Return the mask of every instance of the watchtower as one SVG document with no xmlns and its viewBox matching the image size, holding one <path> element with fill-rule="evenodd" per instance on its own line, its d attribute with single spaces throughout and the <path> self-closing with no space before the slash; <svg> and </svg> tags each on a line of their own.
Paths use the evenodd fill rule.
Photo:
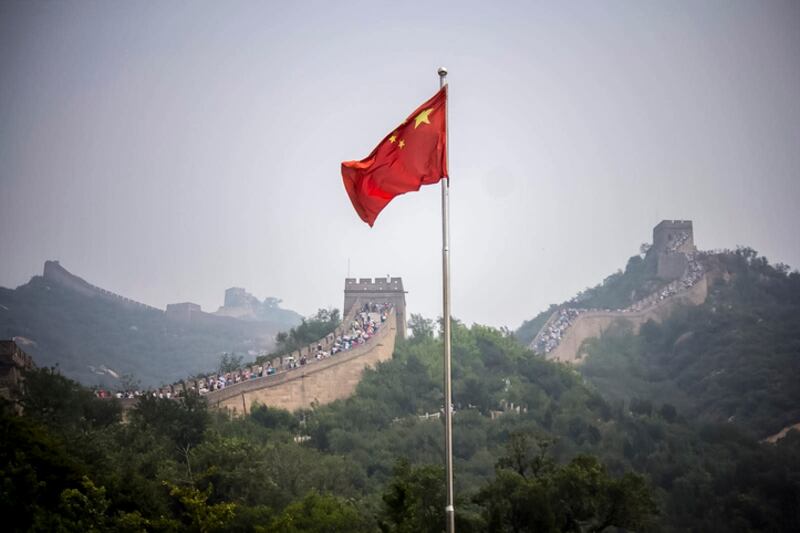
<svg viewBox="0 0 800 533">
<path fill-rule="evenodd" d="M 369 278 L 346 278 L 345 282 L 343 315 L 346 315 L 351 308 L 360 301 L 361 304 L 369 302 L 378 303 L 391 303 L 395 309 L 398 333 L 402 338 L 406 338 L 406 312 L 405 293 L 401 277 L 387 277 L 373 279 Z"/>
<path fill-rule="evenodd" d="M 653 228 L 653 245 L 650 252 L 656 256 L 656 271 L 659 278 L 669 280 L 681 278 L 688 266 L 688 260 L 686 254 L 697 251 L 693 239 L 693 225 L 691 220 L 663 220 Z"/>
<path fill-rule="evenodd" d="M 653 228 L 653 251 L 659 255 L 670 252 L 690 252 L 696 250 L 693 239 L 693 225 L 691 220 L 663 220 Z"/>
</svg>

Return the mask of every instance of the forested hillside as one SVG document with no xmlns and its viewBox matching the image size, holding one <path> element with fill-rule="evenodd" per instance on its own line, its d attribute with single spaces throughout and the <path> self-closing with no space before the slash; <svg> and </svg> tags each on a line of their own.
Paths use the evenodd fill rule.
<svg viewBox="0 0 800 533">
<path fill-rule="evenodd" d="M 18 344 L 41 366 L 58 365 L 63 373 L 88 385 L 120 386 L 118 381 L 105 369 L 110 369 L 119 376 L 129 375 L 145 386 L 155 386 L 185 378 L 191 374 L 216 368 L 223 353 L 246 353 L 250 350 L 265 352 L 274 346 L 273 337 L 280 331 L 293 326 L 297 322 L 248 322 L 226 317 L 212 317 L 199 323 L 171 320 L 157 310 L 124 306 L 112 301 L 87 296 L 37 276 L 15 290 L 0 288 L 0 338 L 24 337 Z"/>
<path fill-rule="evenodd" d="M 568 301 L 560 304 L 552 304 L 547 310 L 540 313 L 533 318 L 524 322 L 515 333 L 515 337 L 524 345 L 528 345 L 534 338 L 553 312 L 558 309 L 567 307 L 609 309 L 622 309 L 643 297 L 655 291 L 666 282 L 656 277 L 656 256 L 644 254 L 630 257 L 624 270 L 619 270 L 605 278 L 603 282 L 593 287 L 587 288 Z"/>
<path fill-rule="evenodd" d="M 600 338 L 589 341 L 587 348 L 589 356 L 580 368 L 581 372 L 607 399 L 632 401 L 645 411 L 657 404 L 669 404 L 680 415 L 699 422 L 723 422 L 742 429 L 759 439 L 775 433 L 785 426 L 800 422 L 800 314 L 800 275 L 783 265 L 773 266 L 751 249 L 743 248 L 733 252 L 714 256 L 729 281 L 720 279 L 713 285 L 704 306 L 680 309 L 662 324 L 646 323 L 637 337 L 622 326 Z"/>
<path fill-rule="evenodd" d="M 178 531 L 354 531 L 431 532 L 443 530 L 442 424 L 436 417 L 441 403 L 441 344 L 430 322 L 414 316 L 415 338 L 398 344 L 393 359 L 366 373 L 353 398 L 295 414 L 259 407 L 242 420 L 207 411 L 201 399 L 189 397 L 179 402 L 145 397 L 131 414 L 129 424 L 116 423 L 113 409 L 46 370 L 31 375 L 22 419 L 5 412 L 2 457 L 3 505 L 15 528 Z M 760 444 L 735 424 L 701 422 L 654 399 L 649 410 L 622 398 L 607 399 L 575 369 L 539 359 L 502 332 L 478 325 L 468 328 L 456 322 L 453 333 L 457 515 L 459 531 L 601 531 L 616 527 L 634 530 L 665 531 L 797 530 L 800 492 L 800 438 L 794 432 L 774 445 Z"/>
</svg>

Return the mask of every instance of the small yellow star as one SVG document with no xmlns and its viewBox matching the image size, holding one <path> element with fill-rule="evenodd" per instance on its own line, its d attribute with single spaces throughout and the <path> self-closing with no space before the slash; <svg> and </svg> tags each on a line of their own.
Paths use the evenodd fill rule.
<svg viewBox="0 0 800 533">
<path fill-rule="evenodd" d="M 398 144 L 399 148 L 403 149 L 405 145 L 405 141 L 401 139 Z"/>
<path fill-rule="evenodd" d="M 430 124 L 429 119 L 429 115 L 433 112 L 433 108 L 430 108 L 423 111 L 415 117 L 415 129 L 422 123 L 426 124 Z"/>
<path fill-rule="evenodd" d="M 397 136 L 393 135 L 389 137 L 389 141 L 390 143 L 394 143 L 396 141 L 396 137 Z"/>
</svg>

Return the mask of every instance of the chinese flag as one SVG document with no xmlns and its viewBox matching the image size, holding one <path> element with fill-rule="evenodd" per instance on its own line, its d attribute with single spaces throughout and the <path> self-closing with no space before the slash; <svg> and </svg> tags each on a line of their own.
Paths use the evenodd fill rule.
<svg viewBox="0 0 800 533">
<path fill-rule="evenodd" d="M 446 146 L 446 110 L 447 88 L 446 84 L 440 91 L 414 111 L 407 119 L 384 138 L 367 158 L 357 161 L 342 162 L 342 175 L 345 188 L 355 209 L 362 220 L 372 226 L 380 212 L 395 196 L 420 189 L 423 184 L 435 184 L 447 175 Z"/>
</svg>

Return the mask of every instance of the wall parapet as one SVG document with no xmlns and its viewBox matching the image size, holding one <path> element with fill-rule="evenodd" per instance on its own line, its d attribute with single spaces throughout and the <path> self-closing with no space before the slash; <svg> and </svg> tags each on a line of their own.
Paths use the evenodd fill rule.
<svg viewBox="0 0 800 533">
<path fill-rule="evenodd" d="M 312 359 L 305 365 L 269 376 L 250 379 L 206 394 L 209 404 L 217 408 L 226 408 L 236 414 L 249 412 L 253 404 L 257 403 L 292 411 L 349 397 L 354 391 L 361 378 L 364 369 L 392 357 L 397 329 L 392 319 L 393 309 L 383 326 L 364 344 L 321 360 Z"/>
<path fill-rule="evenodd" d="M 378 303 L 391 303 L 396 313 L 396 325 L 401 338 L 406 338 L 406 312 L 405 291 L 403 285 L 402 278 L 386 276 L 373 278 L 346 278 L 344 292 L 344 309 L 349 309 L 355 306 L 356 300 L 371 301 Z"/>
<path fill-rule="evenodd" d="M 357 346 L 349 350 L 321 360 L 310 359 L 306 365 L 267 376 L 255 378 L 228 386 L 205 394 L 210 404 L 217 404 L 240 395 L 267 387 L 277 387 L 290 381 L 307 378 L 311 374 L 322 372 L 338 365 L 344 364 L 354 359 L 358 359 L 382 343 L 391 334 L 390 318 L 393 318 L 393 310 L 383 327 L 363 345 Z"/>
<path fill-rule="evenodd" d="M 124 305 L 131 308 L 154 311 L 161 313 L 165 311 L 154 307 L 131 299 L 91 284 L 79 277 L 73 274 L 60 265 L 59 261 L 55 260 L 49 260 L 45 262 L 43 272 L 43 278 L 47 281 L 53 282 L 91 297 L 98 297 Z"/>
<path fill-rule="evenodd" d="M 604 310 L 588 311 L 577 316 L 566 332 L 563 338 L 555 348 L 545 356 L 549 360 L 575 363 L 581 361 L 581 349 L 586 339 L 599 337 L 614 323 L 621 320 L 632 324 L 636 334 L 643 324 L 649 320 L 660 322 L 667 318 L 678 305 L 701 305 L 707 299 L 709 282 L 708 275 L 703 275 L 700 281 L 685 291 L 671 296 L 654 304 L 650 307 L 636 311 L 616 311 Z"/>
</svg>

